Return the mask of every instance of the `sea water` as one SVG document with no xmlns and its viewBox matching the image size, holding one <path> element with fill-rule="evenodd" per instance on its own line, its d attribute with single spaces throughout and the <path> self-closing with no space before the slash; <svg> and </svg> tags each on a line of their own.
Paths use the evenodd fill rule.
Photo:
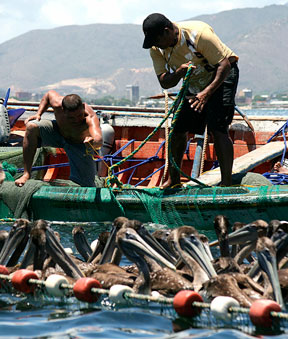
<svg viewBox="0 0 288 339">
<path fill-rule="evenodd" d="M 175 311 L 167 306 L 163 306 L 155 303 L 147 305 L 147 303 L 137 304 L 131 303 L 129 307 L 116 308 L 102 297 L 101 303 L 91 304 L 80 302 L 75 298 L 55 299 L 39 293 L 37 297 L 29 297 L 21 295 L 5 294 L 1 293 L 0 298 L 0 337 L 5 338 L 87 338 L 160 338 L 172 339 L 191 338 L 219 338 L 223 339 L 238 338 L 251 338 L 251 336 L 235 329 L 215 329 L 205 328 L 205 325 L 200 328 L 192 328 L 186 325 L 182 327 L 181 323 L 175 319 Z M 62 224 L 58 225 L 53 224 L 52 228 L 60 233 L 61 241 L 64 247 L 70 247 L 76 255 L 80 257 L 75 247 L 72 236 L 73 225 Z M 84 227 L 86 237 L 90 243 L 97 238 L 99 233 L 104 230 L 110 230 L 112 224 L 106 223 L 96 224 L 91 225 L 87 224 Z M 215 239 L 215 234 L 211 231 L 205 231 L 210 241 Z M 10 226 L 1 224 L 0 229 L 10 230 Z M 272 338 L 287 338 L 286 333 Z M 124 258 L 120 265 L 129 264 L 128 260 Z M 157 225 L 147 225 L 151 232 Z"/>
<path fill-rule="evenodd" d="M 250 109 L 242 108 L 239 110 L 245 114 L 245 115 L 250 116 L 278 116 L 287 116 L 287 120 L 288 118 L 288 108 L 256 108 Z"/>
</svg>

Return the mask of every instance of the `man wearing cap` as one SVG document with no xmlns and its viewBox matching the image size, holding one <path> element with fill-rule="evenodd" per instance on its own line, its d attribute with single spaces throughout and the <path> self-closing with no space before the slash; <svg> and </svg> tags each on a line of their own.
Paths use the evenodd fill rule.
<svg viewBox="0 0 288 339">
<path fill-rule="evenodd" d="M 155 71 L 161 86 L 166 89 L 176 86 L 184 77 L 189 66 L 193 65 L 193 72 L 190 79 L 189 92 L 174 127 L 171 143 L 171 152 L 176 163 L 180 168 L 187 141 L 188 133 L 203 134 L 207 124 L 208 132 L 213 135 L 215 151 L 219 162 L 221 173 L 221 185 L 228 186 L 232 185 L 233 145 L 228 133 L 228 128 L 233 119 L 235 102 L 234 102 L 239 76 L 239 72 L 237 64 L 238 56 L 220 40 L 209 25 L 200 21 L 186 21 L 177 23 L 172 22 L 163 15 L 158 13 L 153 13 L 146 18 L 143 23 L 143 31 L 145 35 L 143 48 L 149 48 Z M 164 183 L 163 188 L 170 187 L 180 184 L 180 172 L 170 164 L 168 180 Z"/>
</svg>

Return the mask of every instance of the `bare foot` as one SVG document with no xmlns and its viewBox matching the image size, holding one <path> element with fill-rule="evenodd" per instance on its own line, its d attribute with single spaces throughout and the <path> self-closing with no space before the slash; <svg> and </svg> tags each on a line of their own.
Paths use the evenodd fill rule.
<svg viewBox="0 0 288 339">
<path fill-rule="evenodd" d="M 172 183 L 169 179 L 161 186 L 159 187 L 162 189 L 170 188 L 175 187 L 179 187 L 177 186 L 181 187 L 182 186 L 181 183 Z"/>
<path fill-rule="evenodd" d="M 273 167 L 273 172 L 278 173 L 288 174 L 288 169 L 282 166 L 280 162 L 276 162 Z"/>
<path fill-rule="evenodd" d="M 23 174 L 19 179 L 15 180 L 15 185 L 21 187 L 26 183 L 26 181 L 30 179 L 30 175 L 28 172 L 27 174 Z"/>
</svg>

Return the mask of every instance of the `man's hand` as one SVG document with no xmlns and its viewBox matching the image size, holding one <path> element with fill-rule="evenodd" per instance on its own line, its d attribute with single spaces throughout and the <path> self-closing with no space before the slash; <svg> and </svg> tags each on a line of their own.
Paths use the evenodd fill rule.
<svg viewBox="0 0 288 339">
<path fill-rule="evenodd" d="M 89 148 L 89 146 L 94 150 L 98 150 L 102 147 L 102 143 L 100 142 L 95 141 L 91 136 L 87 136 L 87 138 L 86 136 L 83 142 L 86 146 L 86 147 L 88 146 Z"/>
<path fill-rule="evenodd" d="M 194 97 L 189 99 L 189 103 L 191 104 L 191 108 L 192 108 L 197 112 L 201 113 L 203 110 L 203 109 L 209 98 L 209 95 L 203 91 L 201 92 L 200 92 Z"/>
<path fill-rule="evenodd" d="M 29 117 L 24 121 L 25 125 L 30 121 L 32 120 L 36 120 L 40 121 L 41 119 L 41 115 L 37 113 L 37 114 L 34 115 Z"/>
<path fill-rule="evenodd" d="M 174 72 L 178 75 L 182 77 L 186 77 L 185 76 L 189 67 L 190 65 L 191 67 L 192 63 L 191 61 L 188 62 L 183 64 Z M 196 66 L 192 66 L 193 69 L 196 69 Z"/>
</svg>

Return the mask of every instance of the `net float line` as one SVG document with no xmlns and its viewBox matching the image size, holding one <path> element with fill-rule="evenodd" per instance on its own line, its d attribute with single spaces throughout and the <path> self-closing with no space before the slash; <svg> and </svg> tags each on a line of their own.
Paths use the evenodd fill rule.
<svg viewBox="0 0 288 339">
<path fill-rule="evenodd" d="M 288 321 L 288 313 L 282 311 L 280 305 L 273 300 L 261 299 L 254 301 L 249 309 L 241 307 L 236 299 L 225 296 L 219 296 L 213 299 L 211 303 L 206 303 L 200 294 L 191 290 L 183 290 L 178 292 L 175 296 L 170 298 L 162 296 L 157 292 L 152 295 L 145 295 L 134 293 L 133 288 L 123 285 L 114 285 L 109 289 L 103 289 L 99 281 L 93 278 L 86 277 L 78 279 L 72 286 L 64 276 L 54 274 L 50 275 L 45 281 L 38 279 L 37 274 L 33 271 L 25 269 L 20 269 L 9 275 L 8 269 L 4 266 L 0 266 L 0 289 L 7 287 L 7 283 L 18 291 L 27 294 L 33 294 L 37 287 L 44 288 L 51 297 L 68 297 L 73 295 L 80 301 L 91 303 L 96 302 L 101 295 L 108 296 L 110 301 L 117 305 L 125 305 L 128 301 L 133 299 L 140 300 L 173 306 L 178 316 L 191 319 L 200 315 L 203 309 L 210 311 L 216 319 L 225 321 L 230 320 L 233 314 L 244 314 L 248 315 L 253 325 L 259 327 L 266 329 L 270 329 L 276 319 Z"/>
</svg>

